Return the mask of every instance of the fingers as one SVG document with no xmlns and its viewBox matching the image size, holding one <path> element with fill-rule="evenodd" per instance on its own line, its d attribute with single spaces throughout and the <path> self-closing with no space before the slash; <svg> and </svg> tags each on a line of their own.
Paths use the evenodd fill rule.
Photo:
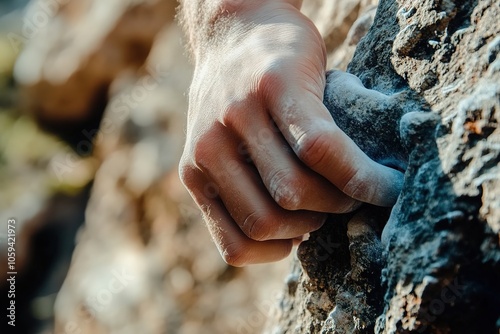
<svg viewBox="0 0 500 334">
<path fill-rule="evenodd" d="M 321 212 L 341 213 L 350 211 L 359 206 L 359 202 L 346 195 L 323 177 L 307 167 L 297 158 L 273 123 L 267 113 L 252 113 L 251 119 L 244 122 L 245 126 L 236 127 L 241 129 L 241 135 L 248 144 L 247 151 L 256 167 L 265 186 L 277 204 L 286 210 L 297 210 L 304 209 Z"/>
<path fill-rule="evenodd" d="M 275 203 L 258 177 L 248 166 L 241 166 L 241 173 L 234 178 L 230 183 L 228 179 L 221 178 L 221 174 L 213 175 L 214 179 L 220 186 L 220 196 L 222 200 L 233 219 L 247 236 L 255 240 L 288 239 L 300 237 L 305 234 L 320 228 L 326 218 L 325 214 L 311 212 L 302 210 L 298 211 L 289 211 L 284 209 Z"/>
<path fill-rule="evenodd" d="M 395 203 L 403 183 L 403 174 L 395 170 L 376 163 L 360 150 L 358 146 L 343 132 L 337 126 L 319 97 L 308 92 L 298 95 L 289 90 L 288 95 L 278 101 L 273 102 L 271 112 L 287 141 L 300 159 L 309 167 L 326 178 L 346 194 L 357 200 L 381 206 L 390 206 Z M 300 99 L 293 98 L 300 95 Z"/>
<path fill-rule="evenodd" d="M 199 166 L 206 176 L 218 186 L 218 194 L 233 219 L 247 236 L 255 240 L 288 239 L 299 237 L 320 227 L 326 217 L 324 214 L 305 211 L 289 211 L 277 205 L 264 186 L 258 174 L 249 164 L 245 163 L 236 148 L 231 145 L 213 145 L 211 151 L 214 158 L 208 165 L 200 161 Z M 222 128 L 218 133 L 217 141 L 221 140 L 226 143 L 238 143 L 237 139 Z"/>
<path fill-rule="evenodd" d="M 290 211 L 283 209 L 275 202 L 266 189 L 254 167 L 244 161 L 237 148 L 238 140 L 223 126 L 219 124 L 202 136 L 190 151 L 190 141 L 180 164 L 181 179 L 204 214 L 212 235 L 224 259 L 230 264 L 237 266 L 253 263 L 276 261 L 286 256 L 295 242 L 304 235 L 321 227 L 327 215 L 302 210 Z"/>
<path fill-rule="evenodd" d="M 186 167 L 181 170 L 181 176 L 186 186 L 190 191 L 191 195 L 203 213 L 204 219 L 222 257 L 229 264 L 235 266 L 242 266 L 251 264 L 271 262 L 280 260 L 288 256 L 292 248 L 294 239 L 282 240 L 256 241 L 246 236 L 233 219 L 224 206 L 214 189 L 215 185 L 206 179 L 202 173 L 197 168 Z M 200 187 L 201 183 L 209 186 L 207 187 Z"/>
<path fill-rule="evenodd" d="M 239 267 L 250 264 L 267 263 L 281 260 L 289 255 L 293 246 L 293 240 L 282 240 L 256 241 L 247 237 L 234 223 L 222 204 L 218 203 L 214 203 L 204 206 L 204 217 L 212 237 L 215 242 L 222 257 L 228 264 Z"/>
</svg>

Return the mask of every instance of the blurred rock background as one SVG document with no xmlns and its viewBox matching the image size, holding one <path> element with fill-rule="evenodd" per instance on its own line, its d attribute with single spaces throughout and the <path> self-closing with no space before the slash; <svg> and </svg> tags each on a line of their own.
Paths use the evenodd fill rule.
<svg viewBox="0 0 500 334">
<path fill-rule="evenodd" d="M 288 269 L 288 261 L 242 269 L 227 266 L 221 259 L 207 232 L 198 211 L 177 178 L 177 163 L 183 144 L 187 92 L 192 69 L 184 54 L 182 35 L 174 20 L 176 2 L 172 0 L 35 0 L 29 1 L 0 1 L 0 249 L 0 268 L 6 268 L 6 221 L 13 216 L 17 219 L 17 331 L 7 327 L 2 333 L 258 333 L 277 304 Z M 316 22 L 327 43 L 330 66 L 345 68 L 359 39 L 371 24 L 375 10 L 375 1 L 328 1 L 304 0 L 304 12 Z M 5 271 L 0 272 L 0 293 L 6 296 Z"/>
</svg>

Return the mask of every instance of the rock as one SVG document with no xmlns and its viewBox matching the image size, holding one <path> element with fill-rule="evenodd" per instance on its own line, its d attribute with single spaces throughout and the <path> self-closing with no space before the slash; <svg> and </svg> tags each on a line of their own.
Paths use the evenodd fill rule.
<svg viewBox="0 0 500 334">
<path fill-rule="evenodd" d="M 39 194 L 34 194 L 34 198 L 41 200 L 43 205 L 33 217 L 26 217 L 19 214 L 19 208 L 12 206 L 1 210 L 16 220 L 15 248 L 16 252 L 15 267 L 16 276 L 15 285 L 15 298 L 16 312 L 16 330 L 22 333 L 33 333 L 42 330 L 47 330 L 53 327 L 54 307 L 55 298 L 65 278 L 74 248 L 74 238 L 83 221 L 84 214 L 90 187 L 86 187 L 83 191 L 73 195 L 62 193 L 56 193 L 47 199 Z M 0 262 L 3 267 L 7 268 L 7 241 L 7 237 L 0 247 L 2 251 Z M 7 297 L 9 288 L 7 284 L 1 283 L 0 292 Z M 6 333 L 13 330 L 5 322 L 2 327 Z M 5 270 L 1 278 L 4 283 L 9 276 Z M 2 215 L 2 221 L 7 222 L 7 218 Z"/>
<path fill-rule="evenodd" d="M 285 333 L 292 329 L 297 333 L 329 333 L 373 329 L 376 317 L 382 310 L 383 293 L 380 289 L 380 272 L 384 263 L 383 248 L 378 236 L 381 228 L 380 223 L 387 215 L 387 210 L 370 208 L 353 216 L 337 215 L 331 217 L 319 232 L 312 233 L 309 240 L 301 244 L 298 250 L 298 258 L 301 264 L 296 266 L 292 273 L 299 280 L 294 290 L 289 289 L 282 302 L 283 306 L 278 314 L 279 320 L 270 327 L 269 332 L 276 333 Z"/>
<path fill-rule="evenodd" d="M 293 275 L 299 277 L 297 286 L 282 299 L 284 307 L 271 328 L 276 333 L 409 333 L 496 333 L 500 328 L 500 255 L 498 203 L 499 193 L 500 138 L 499 121 L 500 109 L 499 22 L 500 8 L 495 1 L 429 1 L 423 2 L 382 0 L 370 31 L 359 43 L 348 70 L 360 79 L 331 73 L 325 93 L 325 102 L 339 126 L 372 158 L 389 166 L 406 170 L 403 189 L 389 217 L 366 205 L 362 210 L 364 216 L 348 223 L 352 215 L 333 216 L 327 224 L 299 247 L 299 262 L 294 266 Z M 324 250 L 325 240 L 334 240 L 327 254 Z"/>
<path fill-rule="evenodd" d="M 375 0 L 340 1 L 305 0 L 302 5 L 302 12 L 314 22 L 325 41 L 328 53 L 330 53 L 342 45 L 355 21 L 368 9 L 379 3 Z M 354 30 L 350 33 L 353 34 Z"/>
<path fill-rule="evenodd" d="M 56 296 L 65 278 L 74 248 L 74 238 L 83 221 L 84 213 L 90 190 L 89 183 L 93 177 L 92 159 L 79 159 L 69 153 L 70 149 L 59 140 L 39 129 L 34 121 L 19 112 L 18 103 L 18 87 L 12 77 L 12 72 L 16 58 L 16 51 L 8 38 L 20 30 L 21 14 L 16 10 L 7 14 L 1 10 L 11 10 L 21 5 L 24 1 L 4 1 L 0 6 L 0 113 L 0 226 L 2 231 L 0 239 L 0 265 L 4 268 L 8 268 L 8 247 L 15 247 L 15 258 L 14 269 L 3 271 L 0 275 L 0 292 L 5 296 L 9 295 L 8 272 L 16 272 L 15 289 L 15 298 L 3 298 L 2 307 L 8 307 L 9 300 L 15 300 L 16 310 L 16 332 L 23 333 L 42 332 L 53 328 L 54 311 L 53 307 Z M 56 156 L 71 157 L 72 166 L 59 176 L 50 164 Z M 10 219 L 15 220 L 15 235 L 13 239 L 7 237 L 7 226 Z M 2 333 L 11 333 L 13 328 L 4 321 L 0 326 Z"/>
<path fill-rule="evenodd" d="M 55 132 L 74 145 L 85 137 L 81 132 L 87 127 L 97 128 L 101 117 L 108 100 L 110 85 L 119 74 L 125 72 L 136 73 L 144 63 L 150 52 L 155 36 L 166 26 L 172 23 L 175 12 L 176 1 L 143 0 L 139 1 L 53 1 L 35 0 L 27 7 L 21 33 L 9 36 L 12 43 L 25 47 L 16 64 L 15 75 L 18 82 L 24 86 L 26 108 L 47 129 Z"/>
<path fill-rule="evenodd" d="M 375 90 L 366 89 L 358 78 L 351 74 L 338 71 L 330 71 L 327 76 L 327 86 L 324 101 L 325 105 L 330 111 L 338 126 L 355 141 L 362 150 L 375 161 L 388 166 L 403 171 L 407 168 L 408 154 L 407 149 L 403 146 L 400 136 L 400 119 L 407 113 L 411 111 L 413 106 L 408 106 L 401 102 L 408 98 L 405 93 L 398 93 L 390 95 L 386 95 Z M 347 117 L 346 110 L 358 110 Z M 370 128 L 370 131 L 358 131 L 362 128 Z"/>
<path fill-rule="evenodd" d="M 365 35 L 372 23 L 378 1 L 374 0 L 340 1 L 304 0 L 301 11 L 315 23 L 325 42 L 328 55 L 329 53 L 328 62 L 329 66 L 345 70 L 349 60 L 351 58 L 359 39 Z"/>
</svg>

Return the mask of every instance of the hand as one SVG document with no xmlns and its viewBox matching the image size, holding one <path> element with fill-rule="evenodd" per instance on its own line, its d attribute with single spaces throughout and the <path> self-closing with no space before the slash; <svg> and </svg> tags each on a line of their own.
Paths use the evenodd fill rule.
<svg viewBox="0 0 500 334">
<path fill-rule="evenodd" d="M 181 178 L 194 199 L 202 210 L 213 238 L 226 262 L 236 266 L 278 260 L 288 255 L 294 241 L 322 226 L 328 212 L 338 213 L 351 211 L 359 206 L 360 201 L 387 206 L 395 202 L 399 189 L 394 189 L 393 180 L 399 177 L 396 171 L 377 164 L 371 160 L 338 128 L 322 102 L 325 83 L 325 49 L 323 41 L 315 26 L 294 6 L 284 1 L 268 1 L 261 5 L 238 13 L 226 22 L 218 43 L 206 45 L 197 55 L 195 72 L 189 96 L 189 107 L 186 145 L 180 166 Z"/>
</svg>

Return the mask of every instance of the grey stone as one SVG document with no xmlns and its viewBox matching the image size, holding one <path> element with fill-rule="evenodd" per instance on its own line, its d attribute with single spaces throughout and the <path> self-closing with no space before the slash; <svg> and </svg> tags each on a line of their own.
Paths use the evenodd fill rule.
<svg viewBox="0 0 500 334">
<path fill-rule="evenodd" d="M 295 292 L 284 296 L 282 311 L 272 326 L 284 333 L 498 333 L 500 320 L 500 248 L 498 235 L 500 230 L 500 86 L 499 59 L 500 6 L 497 1 L 466 1 L 434 0 L 417 2 L 408 0 L 382 0 L 368 35 L 361 39 L 348 70 L 352 75 L 334 71 L 328 75 L 325 102 L 340 127 L 373 159 L 385 165 L 405 171 L 405 184 L 397 202 L 391 211 L 364 205 L 358 213 L 332 216 L 324 226 L 298 247 L 299 264 L 293 272 L 300 277 Z M 336 246 L 324 248 L 325 241 Z"/>
</svg>

